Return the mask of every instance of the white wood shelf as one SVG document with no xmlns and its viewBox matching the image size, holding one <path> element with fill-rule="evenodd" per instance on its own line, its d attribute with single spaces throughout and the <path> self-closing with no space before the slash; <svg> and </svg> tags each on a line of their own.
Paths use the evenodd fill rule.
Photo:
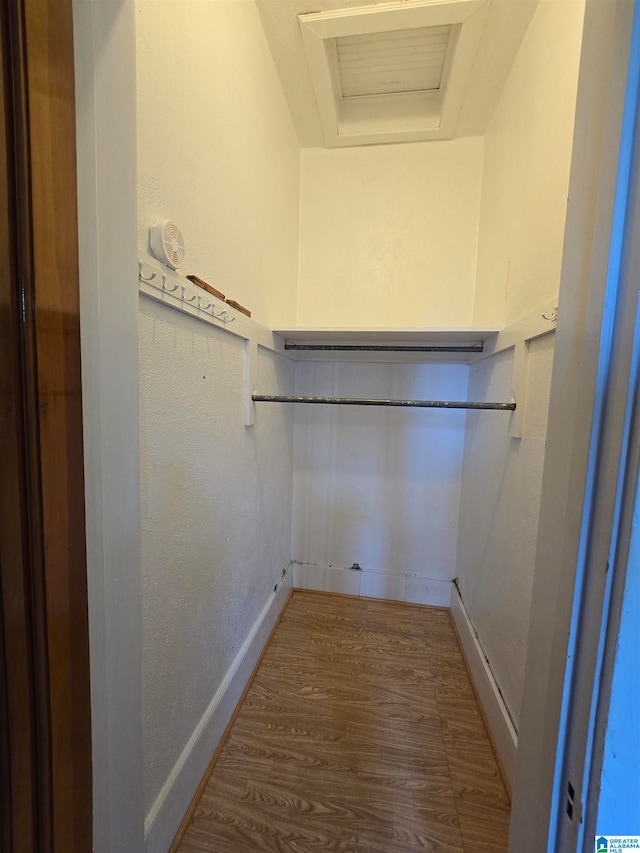
<svg viewBox="0 0 640 853">
<path fill-rule="evenodd" d="M 338 328 L 296 327 L 273 329 L 274 333 L 284 339 L 289 354 L 300 360 L 329 361 L 412 362 L 469 363 L 482 352 L 485 342 L 498 335 L 500 328 L 458 327 L 400 328 Z M 393 351 L 346 349 L 291 349 L 290 347 L 398 347 Z M 417 347 L 446 347 L 448 351 L 421 352 L 410 349 Z M 456 351 L 456 348 L 473 348 L 472 352 Z"/>
</svg>

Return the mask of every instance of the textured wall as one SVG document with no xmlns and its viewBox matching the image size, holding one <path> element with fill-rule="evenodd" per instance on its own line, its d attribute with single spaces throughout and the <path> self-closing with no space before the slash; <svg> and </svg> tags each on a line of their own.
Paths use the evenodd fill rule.
<svg viewBox="0 0 640 853">
<path fill-rule="evenodd" d="M 253 0 L 178 1 L 137 0 L 139 245 L 146 249 L 149 226 L 157 219 L 175 219 L 184 231 L 188 249 L 185 272 L 195 272 L 253 311 L 254 317 L 269 326 L 294 322 L 298 259 L 299 145 Z"/>
<path fill-rule="evenodd" d="M 281 406 L 262 407 L 255 427 L 246 430 L 243 424 L 244 345 L 240 338 L 140 297 L 140 365 L 144 689 L 145 800 L 149 810 L 290 558 L 293 425 L 292 408 Z M 294 380 L 292 361 L 260 349 L 258 383 L 268 393 L 293 393 Z"/>
<path fill-rule="evenodd" d="M 300 265 L 297 325 L 414 327 L 437 325 L 471 325 L 475 279 L 483 142 L 479 137 L 449 141 L 376 146 L 338 150 L 304 149 L 301 156 Z"/>
<path fill-rule="evenodd" d="M 485 138 L 474 322 L 508 325 L 557 296 L 559 289 L 584 4 L 583 0 L 540 0 Z M 554 339 L 552 335 L 531 344 L 524 434 L 521 440 L 509 438 L 509 425 L 490 413 L 469 415 L 467 423 L 458 550 L 458 568 L 462 597 L 517 727 L 520 715 L 538 519 Z M 471 368 L 469 394 L 501 398 L 512 393 L 512 349 Z"/>
<path fill-rule="evenodd" d="M 522 439 L 509 438 L 510 417 L 494 412 L 468 412 L 460 508 L 460 534 L 458 546 L 458 573 L 463 599 L 508 707 L 517 724 L 520 714 L 542 478 L 553 353 L 554 335 L 549 335 L 531 342 L 526 398 L 524 435 Z M 469 394 L 472 399 L 509 399 L 512 386 L 512 351 L 508 350 L 470 367 Z"/>
<path fill-rule="evenodd" d="M 474 323 L 506 326 L 558 294 L 568 190 L 584 0 L 540 0 L 485 137 Z"/>
<path fill-rule="evenodd" d="M 358 561 L 364 569 L 382 572 L 403 572 L 431 578 L 452 580 L 454 574 L 465 417 L 464 411 L 446 411 L 324 406 L 298 406 L 295 415 L 295 462 L 293 559 L 343 567 Z M 296 385 L 297 393 L 312 395 L 440 399 L 466 399 L 467 367 L 463 365 L 410 365 L 327 363 L 298 363 Z"/>
<path fill-rule="evenodd" d="M 290 558 L 293 413 L 280 406 L 263 411 L 255 428 L 245 429 L 243 421 L 244 348 L 241 340 L 142 299 L 140 318 L 140 380 L 143 525 L 143 594 L 145 785 L 146 811 L 150 808 Z M 156 219 L 175 218 L 184 232 L 188 249 L 184 272 L 195 272 L 251 309 L 255 318 L 269 325 L 294 321 L 298 260 L 299 146 L 253 0 L 218 0 L 214 2 L 138 0 L 136 21 L 138 109 L 138 234 L 140 249 L 147 248 L 147 229 Z M 263 353 L 260 358 L 260 387 L 290 391 L 294 385 L 291 362 Z"/>
</svg>

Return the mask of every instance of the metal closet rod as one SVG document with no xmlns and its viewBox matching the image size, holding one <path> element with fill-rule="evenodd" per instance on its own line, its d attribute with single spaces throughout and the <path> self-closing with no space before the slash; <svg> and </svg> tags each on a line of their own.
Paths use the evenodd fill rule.
<svg viewBox="0 0 640 853">
<path fill-rule="evenodd" d="M 298 344 L 285 342 L 285 350 L 309 351 L 372 352 L 397 352 L 420 353 L 483 353 L 483 344 L 465 345 L 372 345 L 364 344 L 360 345 L 326 344 Z"/>
<path fill-rule="evenodd" d="M 385 399 L 349 398 L 293 396 L 283 395 L 260 395 L 254 394 L 251 399 L 256 402 L 319 404 L 363 406 L 380 406 L 414 408 L 459 409 L 484 410 L 515 411 L 516 403 L 452 401 Z"/>
</svg>

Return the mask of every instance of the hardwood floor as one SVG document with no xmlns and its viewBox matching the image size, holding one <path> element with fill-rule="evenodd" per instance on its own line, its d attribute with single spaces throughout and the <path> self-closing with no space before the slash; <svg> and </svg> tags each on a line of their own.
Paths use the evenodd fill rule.
<svg viewBox="0 0 640 853">
<path fill-rule="evenodd" d="M 424 850 L 451 853 L 506 853 L 509 804 L 447 610 L 295 590 L 267 650 L 179 846 L 180 853 L 247 853 L 251 851 L 337 851 L 341 853 L 404 853 Z"/>
</svg>

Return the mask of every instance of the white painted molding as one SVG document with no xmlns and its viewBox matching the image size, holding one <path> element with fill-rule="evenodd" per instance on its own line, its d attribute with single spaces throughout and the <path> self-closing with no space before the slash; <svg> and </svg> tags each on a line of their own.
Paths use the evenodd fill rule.
<svg viewBox="0 0 640 853">
<path fill-rule="evenodd" d="M 136 134 L 135 0 L 73 0 L 73 41 L 75 72 L 80 308 L 88 611 L 89 626 L 93 803 L 92 853 L 140 853 L 143 841 L 144 807 L 144 765 L 142 719 L 142 660 L 140 442 L 138 375 L 138 297 L 132 282 L 137 259 Z"/>
<path fill-rule="evenodd" d="M 218 328 L 284 356 L 294 359 L 285 349 L 284 340 L 269 329 L 196 285 L 180 273 L 165 266 L 149 255 L 141 254 L 138 261 L 139 292 L 204 322 L 214 325 Z"/>
<path fill-rule="evenodd" d="M 531 341 L 536 338 L 556 331 L 558 312 L 557 298 L 540 306 L 500 331 L 493 337 L 487 339 L 484 345 L 483 352 L 477 355 L 470 356 L 469 363 L 473 364 L 486 358 L 513 347 L 519 343 Z"/>
<path fill-rule="evenodd" d="M 515 343 L 512 373 L 512 398 L 516 404 L 516 408 L 512 415 L 510 430 L 511 437 L 522 438 L 524 431 L 526 405 L 525 407 L 530 345 L 530 340 L 526 340 Z"/>
<path fill-rule="evenodd" d="M 255 403 L 252 396 L 256 391 L 258 364 L 258 343 L 254 340 L 245 340 L 245 366 L 244 389 L 245 426 L 253 426 L 255 423 Z"/>
<path fill-rule="evenodd" d="M 452 614 L 481 704 L 510 789 L 514 786 L 518 736 L 487 660 L 456 585 L 451 583 L 450 604 Z"/>
<path fill-rule="evenodd" d="M 429 578 L 398 572 L 376 572 L 312 563 L 293 561 L 293 588 L 339 593 L 361 597 L 367 597 L 444 607 L 449 607 L 451 582 L 447 580 Z"/>
<path fill-rule="evenodd" d="M 270 596 L 205 712 L 188 741 L 145 820 L 145 853 L 166 853 L 170 846 L 217 747 L 265 646 L 271 632 L 279 617 L 292 585 L 292 572 L 290 563 L 275 590 Z"/>
<path fill-rule="evenodd" d="M 337 10 L 328 10 L 298 15 L 300 28 L 326 146 L 330 148 L 340 146 L 449 138 L 453 137 L 489 5 L 483 0 L 440 0 L 436 3 L 425 0 L 404 0 L 400 2 Z M 341 95 L 342 88 L 336 51 L 336 39 L 345 36 L 359 36 L 390 31 L 402 31 L 450 24 L 454 43 L 447 56 L 442 88 L 435 90 L 346 98 Z"/>
<path fill-rule="evenodd" d="M 511 437 L 522 439 L 525 427 L 526 393 L 530 341 L 556 331 L 558 312 L 557 298 L 540 306 L 494 335 L 485 340 L 482 354 L 471 354 L 467 361 L 471 365 L 509 349 L 514 349 L 512 384 L 512 398 L 516 405 L 516 409 L 512 414 L 510 430 Z"/>
</svg>

